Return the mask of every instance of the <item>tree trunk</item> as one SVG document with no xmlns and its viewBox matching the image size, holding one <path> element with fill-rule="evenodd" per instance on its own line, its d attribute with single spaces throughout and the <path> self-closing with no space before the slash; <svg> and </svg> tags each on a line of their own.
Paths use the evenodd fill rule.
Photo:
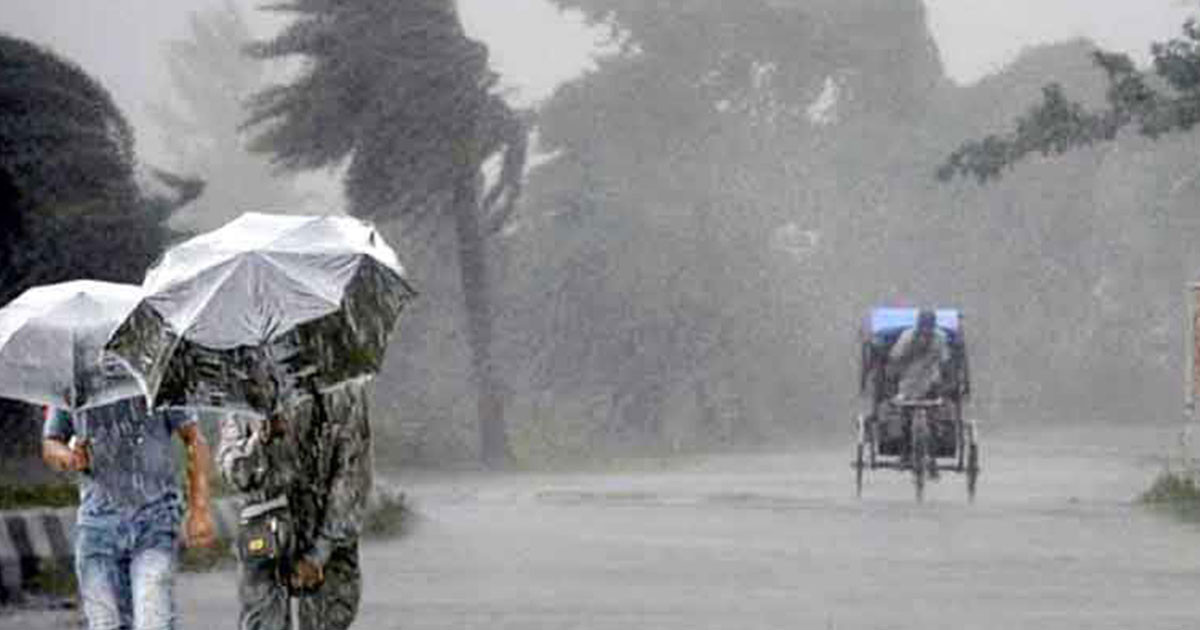
<svg viewBox="0 0 1200 630">
<path fill-rule="evenodd" d="M 468 342 L 471 352 L 472 371 L 478 391 L 477 402 L 481 455 L 484 464 L 491 468 L 501 468 L 511 462 L 504 415 L 503 387 L 492 356 L 493 324 L 490 290 L 486 261 L 486 248 L 478 211 L 478 192 L 475 173 L 458 178 L 454 194 L 453 206 L 458 244 L 462 291 L 468 327 Z"/>
</svg>

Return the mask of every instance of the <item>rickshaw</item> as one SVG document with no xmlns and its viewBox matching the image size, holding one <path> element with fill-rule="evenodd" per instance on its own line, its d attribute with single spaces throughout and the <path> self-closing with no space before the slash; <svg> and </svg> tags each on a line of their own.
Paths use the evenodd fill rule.
<svg viewBox="0 0 1200 630">
<path fill-rule="evenodd" d="M 869 404 L 868 410 L 858 415 L 855 421 L 856 431 L 855 459 L 852 463 L 855 473 L 856 495 L 861 497 L 865 470 L 882 469 L 903 471 L 911 474 L 917 500 L 922 501 L 928 477 L 945 471 L 965 474 L 968 498 L 974 500 L 977 482 L 981 469 L 976 421 L 963 419 L 963 407 L 970 395 L 969 369 L 962 314 L 957 309 L 936 309 L 936 325 L 947 338 L 950 358 L 942 363 L 940 380 L 926 399 L 903 400 L 896 396 L 899 378 L 888 369 L 889 352 L 903 331 L 916 325 L 918 308 L 874 308 L 867 314 L 861 330 L 860 394 Z"/>
</svg>

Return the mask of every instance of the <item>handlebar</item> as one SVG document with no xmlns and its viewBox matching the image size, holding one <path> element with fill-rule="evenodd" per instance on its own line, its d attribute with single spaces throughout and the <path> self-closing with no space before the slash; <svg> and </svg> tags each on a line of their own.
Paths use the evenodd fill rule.
<svg viewBox="0 0 1200 630">
<path fill-rule="evenodd" d="M 945 400 L 939 397 L 934 399 L 910 399 L 896 398 L 892 399 L 891 403 L 899 408 L 915 409 L 919 408 L 928 409 L 938 408 L 946 405 Z"/>
</svg>

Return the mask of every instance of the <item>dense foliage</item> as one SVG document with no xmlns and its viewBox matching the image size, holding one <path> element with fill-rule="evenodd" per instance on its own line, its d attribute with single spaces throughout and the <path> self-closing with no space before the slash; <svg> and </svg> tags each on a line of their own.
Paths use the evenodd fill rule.
<svg viewBox="0 0 1200 630">
<path fill-rule="evenodd" d="M 1200 120 L 1200 27 L 1195 20 L 1187 20 L 1181 37 L 1152 45 L 1153 72 L 1140 71 L 1127 55 L 1100 51 L 1092 53 L 1093 62 L 1104 71 L 1108 83 L 1104 107 L 1097 110 L 1070 99 L 1059 84 L 1049 83 L 1044 87 L 1041 101 L 1019 117 L 1013 130 L 965 143 L 951 154 L 938 171 L 938 178 L 946 180 L 958 175 L 972 175 L 982 181 L 1001 176 L 1005 169 L 1035 153 L 1056 155 L 1099 142 L 1114 140 L 1122 129 L 1131 127 L 1141 134 L 1153 138 L 1169 132 L 1191 130 Z"/>
<path fill-rule="evenodd" d="M 5 234 L 0 288 L 0 303 L 6 302 L 31 285 L 87 276 L 108 280 L 136 280 L 158 250 L 164 236 L 159 224 L 164 217 L 149 214 L 141 204 L 134 178 L 133 134 L 105 89 L 70 62 L 30 43 L 0 36 L 0 169 L 3 173 Z"/>
<path fill-rule="evenodd" d="M 834 222 L 858 220 L 837 207 L 848 194 L 837 182 L 879 176 L 874 168 L 894 149 L 876 145 L 874 155 L 860 154 L 849 130 L 890 130 L 919 116 L 942 74 L 918 2 L 869 7 L 862 3 L 701 2 L 658 4 L 602 0 L 558 1 L 612 32 L 611 53 L 597 60 L 596 69 L 561 87 L 539 113 L 539 138 L 557 157 L 532 175 L 527 191 L 528 212 L 509 242 L 509 349 L 522 369 L 521 393 L 530 415 L 578 426 L 577 443 L 657 447 L 663 444 L 762 442 L 793 431 L 802 418 L 832 413 L 836 374 L 812 372 L 844 357 L 845 348 L 825 343 L 847 324 L 826 313 L 847 303 L 824 275 Z M 815 106 L 825 96 L 829 108 Z"/>
<path fill-rule="evenodd" d="M 29 286 L 79 278 L 136 282 L 172 235 L 163 225 L 170 214 L 202 193 L 202 181 L 136 165 L 133 132 L 105 89 L 77 66 L 36 45 L 0 35 L 0 158 L 0 189 L 3 193 L 4 238 L 0 246 L 1 302 L 6 302 Z"/>
<path fill-rule="evenodd" d="M 253 147 L 270 154 L 278 165 L 292 169 L 327 168 L 349 159 L 346 188 L 353 215 L 387 220 L 442 209 L 457 181 L 478 176 L 480 165 L 494 154 L 504 154 L 509 170 L 486 199 L 511 198 L 519 187 L 524 145 L 521 123 L 500 97 L 491 91 L 497 79 L 488 66 L 486 46 L 466 36 L 452 1 L 436 0 L 333 2 L 326 0 L 299 0 L 271 7 L 297 15 L 295 21 L 276 38 L 251 47 L 253 54 L 266 59 L 299 55 L 307 59 L 307 70 L 294 82 L 267 89 L 257 95 L 249 125 L 259 127 Z"/>
<path fill-rule="evenodd" d="M 673 447 L 774 443 L 813 432 L 840 432 L 855 411 L 856 329 L 869 306 L 933 304 L 963 308 L 975 378 L 974 416 L 994 421 L 1142 421 L 1177 414 L 1180 348 L 1175 344 L 1187 261 L 1177 255 L 1185 240 L 1175 221 L 1197 194 L 1185 164 L 1157 168 L 1194 150 L 1183 140 L 1158 157 L 1125 138 L 1118 152 L 1081 155 L 1020 170 L 1001 186 L 940 185 L 929 176 L 964 134 L 1007 122 L 1039 94 L 1046 75 L 1060 77 L 1064 92 L 1104 98 L 1106 75 L 1085 56 L 1090 45 L 1073 42 L 1036 49 L 974 86 L 956 86 L 946 78 L 919 2 L 643 3 L 615 0 L 559 1 L 611 31 L 612 45 L 593 70 L 563 86 L 539 112 L 540 139 L 557 153 L 531 175 L 521 221 L 506 240 L 504 347 L 521 409 L 519 433 L 537 449 L 594 453 L 598 445 Z"/>
</svg>

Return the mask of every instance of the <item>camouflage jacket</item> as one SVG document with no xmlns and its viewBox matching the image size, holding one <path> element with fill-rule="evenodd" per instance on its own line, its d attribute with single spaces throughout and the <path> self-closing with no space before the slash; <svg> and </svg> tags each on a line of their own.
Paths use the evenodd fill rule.
<svg viewBox="0 0 1200 630">
<path fill-rule="evenodd" d="M 217 457 L 224 481 L 243 494 L 247 506 L 286 496 L 295 526 L 298 554 L 323 567 L 335 546 L 352 543 L 358 538 L 372 482 L 372 455 L 367 398 L 368 378 L 360 378 L 318 390 L 323 413 L 311 394 L 293 396 L 282 405 L 283 433 L 273 437 L 265 444 L 257 437 L 253 427 L 262 417 L 251 412 L 231 411 L 222 419 Z"/>
</svg>

